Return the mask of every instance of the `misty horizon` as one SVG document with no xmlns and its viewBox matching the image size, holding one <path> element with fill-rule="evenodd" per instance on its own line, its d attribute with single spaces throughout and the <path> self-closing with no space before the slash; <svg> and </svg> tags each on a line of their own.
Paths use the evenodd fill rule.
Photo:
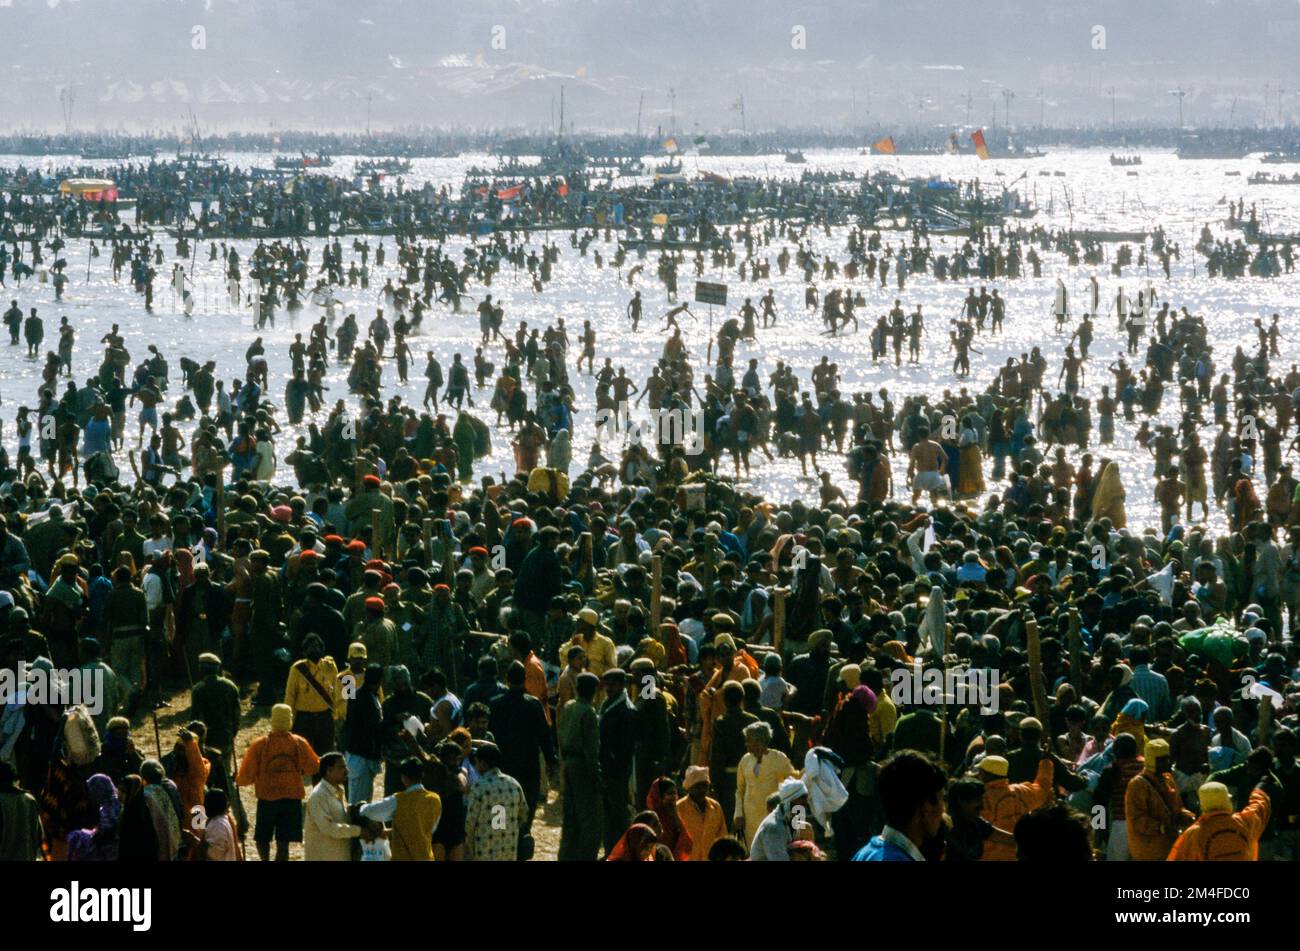
<svg viewBox="0 0 1300 951">
<path fill-rule="evenodd" d="M 197 124 L 202 133 L 315 129 L 322 132 L 423 129 L 557 132 L 563 98 L 564 132 L 619 132 L 736 133 L 783 129 L 920 131 L 955 126 L 1031 128 L 1178 126 L 1180 98 L 1183 127 L 1277 127 L 1300 120 L 1300 82 L 1293 53 L 1300 47 L 1300 6 L 1291 0 L 1156 2 L 1135 8 L 1112 0 L 1082 6 L 1014 0 L 976 5 L 950 0 L 923 0 L 905 5 L 837 0 L 800 4 L 668 1 L 650 8 L 625 0 L 487 0 L 466 10 L 405 0 L 380 0 L 363 6 L 318 0 L 0 0 L 0 32 L 9 39 L 9 82 L 0 87 L 0 110 L 8 130 L 182 134 Z"/>
</svg>

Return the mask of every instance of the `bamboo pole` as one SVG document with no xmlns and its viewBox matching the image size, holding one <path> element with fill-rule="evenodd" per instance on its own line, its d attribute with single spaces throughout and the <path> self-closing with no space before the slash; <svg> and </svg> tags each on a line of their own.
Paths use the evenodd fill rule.
<svg viewBox="0 0 1300 951">
<path fill-rule="evenodd" d="M 590 531 L 581 533 L 580 538 L 580 557 L 579 580 L 589 592 L 594 589 L 593 578 L 593 537 Z"/>
<path fill-rule="evenodd" d="M 1030 678 L 1036 716 L 1043 725 L 1044 739 L 1048 737 L 1049 710 L 1042 672 L 1041 645 L 1037 621 L 1026 612 L 1025 624 Z"/>
<path fill-rule="evenodd" d="M 772 638 L 773 647 L 780 655 L 782 648 L 786 614 L 786 600 L 789 590 L 783 587 L 773 589 L 773 615 Z"/>
<path fill-rule="evenodd" d="M 652 556 L 651 569 L 651 614 L 650 625 L 652 634 L 657 640 L 662 622 L 662 605 L 661 601 L 662 589 L 662 575 L 663 567 L 661 555 L 656 554 Z"/>
</svg>

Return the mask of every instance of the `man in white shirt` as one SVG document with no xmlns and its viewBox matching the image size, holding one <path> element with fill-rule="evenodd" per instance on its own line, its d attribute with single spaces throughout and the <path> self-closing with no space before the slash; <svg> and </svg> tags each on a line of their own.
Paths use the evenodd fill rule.
<svg viewBox="0 0 1300 951">
<path fill-rule="evenodd" d="M 348 810 L 345 792 L 347 784 L 348 769 L 342 753 L 330 752 L 323 755 L 320 760 L 321 780 L 307 797 L 304 810 L 304 860 L 309 861 L 350 861 L 352 856 L 352 840 L 360 837 L 369 830 L 348 821 Z"/>
</svg>

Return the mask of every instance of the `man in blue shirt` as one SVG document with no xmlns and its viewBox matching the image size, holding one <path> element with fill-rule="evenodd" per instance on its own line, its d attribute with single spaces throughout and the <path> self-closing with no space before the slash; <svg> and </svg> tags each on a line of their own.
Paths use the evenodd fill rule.
<svg viewBox="0 0 1300 951">
<path fill-rule="evenodd" d="M 883 764 L 878 779 L 878 790 L 886 821 L 881 833 L 873 838 L 853 857 L 852 861 L 923 861 L 922 844 L 936 839 L 942 825 L 944 810 L 943 794 L 946 783 L 945 772 L 929 757 L 913 750 L 905 750 L 896 754 Z"/>
</svg>

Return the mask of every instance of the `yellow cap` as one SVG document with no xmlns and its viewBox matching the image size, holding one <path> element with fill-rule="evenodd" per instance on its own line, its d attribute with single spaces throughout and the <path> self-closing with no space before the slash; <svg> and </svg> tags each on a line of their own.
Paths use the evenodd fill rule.
<svg viewBox="0 0 1300 951">
<path fill-rule="evenodd" d="M 1001 756 L 994 755 L 985 756 L 977 765 L 980 770 L 993 776 L 1005 778 L 1008 774 L 1009 766 L 1007 759 Z"/>
</svg>

